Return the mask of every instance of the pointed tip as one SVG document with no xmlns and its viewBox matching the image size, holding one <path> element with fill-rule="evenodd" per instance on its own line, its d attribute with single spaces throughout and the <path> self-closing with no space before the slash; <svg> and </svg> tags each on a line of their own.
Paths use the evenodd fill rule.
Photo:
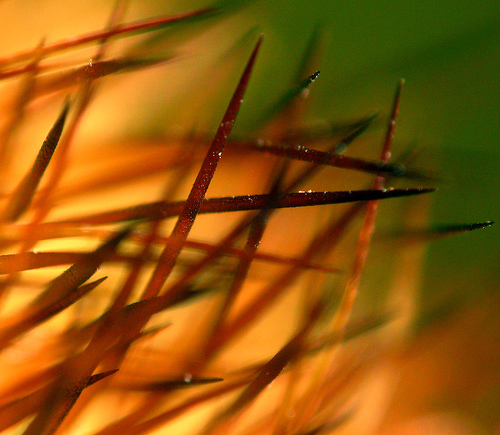
<svg viewBox="0 0 500 435">
<path fill-rule="evenodd" d="M 393 233 L 392 237 L 412 243 L 417 242 L 426 242 L 470 232 L 490 227 L 495 223 L 492 221 L 485 221 L 485 222 L 465 224 L 435 225 L 430 227 L 404 230 Z"/>
<path fill-rule="evenodd" d="M 359 122 L 355 125 L 354 129 L 337 144 L 333 149 L 333 153 L 339 154 L 346 150 L 348 146 L 362 134 L 367 130 L 372 123 L 377 117 L 379 113 L 375 113 L 364 118 Z"/>
<path fill-rule="evenodd" d="M 302 92 L 308 88 L 317 78 L 320 74 L 320 70 L 318 70 L 312 74 L 302 81 L 297 90 L 293 93 L 292 92 L 292 96 L 297 92 Z"/>
<path fill-rule="evenodd" d="M 259 50 L 261 45 L 264 40 L 266 36 L 266 34 L 265 33 L 261 33 L 258 39 L 253 52 L 252 53 L 252 58 L 255 57 Z"/>
<path fill-rule="evenodd" d="M 105 378 L 119 371 L 119 369 L 115 369 L 111 370 L 96 374 L 91 376 L 88 381 L 86 387 L 88 387 Z"/>
<path fill-rule="evenodd" d="M 381 156 L 381 160 L 383 163 L 387 163 L 390 157 L 395 128 L 399 113 L 401 98 L 402 91 L 404 83 L 404 79 L 400 79 L 398 83 L 393 102 L 392 109 L 387 128 L 383 146 Z"/>
<path fill-rule="evenodd" d="M 321 71 L 319 70 L 318 70 L 309 77 L 310 80 L 313 81 L 320 75 Z"/>
<path fill-rule="evenodd" d="M 435 187 L 431 187 L 433 188 L 422 188 L 412 189 L 408 189 L 409 191 L 414 190 L 419 192 L 423 194 L 427 193 L 431 193 L 435 192 L 439 190 L 439 188 Z"/>
<path fill-rule="evenodd" d="M 62 108 L 58 119 L 55 124 L 57 124 L 62 123 L 60 124 L 64 125 L 71 106 L 71 99 L 69 93 L 65 98 L 63 102 Z"/>
<path fill-rule="evenodd" d="M 399 112 L 401 98 L 402 92 L 405 82 L 406 81 L 402 78 L 401 78 L 398 83 L 396 89 L 395 98 L 394 98 L 392 114 L 391 119 L 394 123 L 395 122 Z"/>
<path fill-rule="evenodd" d="M 492 221 L 486 221 L 484 222 L 474 223 L 459 225 L 452 225 L 442 226 L 437 229 L 437 232 L 441 234 L 458 233 L 469 232 L 490 227 L 495 223 Z"/>
<path fill-rule="evenodd" d="M 490 227 L 493 225 L 494 225 L 494 221 L 487 221 L 485 222 L 469 224 L 467 230 L 468 231 L 473 231 L 478 229 L 482 229 Z"/>
</svg>

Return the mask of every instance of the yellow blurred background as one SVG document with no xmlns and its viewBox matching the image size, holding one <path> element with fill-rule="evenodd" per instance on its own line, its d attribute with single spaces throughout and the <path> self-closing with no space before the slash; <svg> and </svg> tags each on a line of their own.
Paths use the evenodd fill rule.
<svg viewBox="0 0 500 435">
<path fill-rule="evenodd" d="M 75 139 L 74 154 L 90 162 L 107 153 L 106 149 L 126 148 L 129 141 L 144 138 L 153 141 L 166 135 L 178 135 L 190 129 L 213 131 L 221 117 L 240 69 L 225 65 L 241 65 L 256 34 L 265 32 L 265 43 L 234 132 L 236 137 L 254 133 L 257 121 L 291 85 L 311 35 L 320 27 L 326 38 L 320 65 L 321 73 L 312 90 L 308 124 L 324 126 L 328 121 L 348 121 L 377 111 L 387 114 L 395 85 L 401 76 L 406 82 L 394 149 L 395 156 L 412 147 L 424 152 L 418 164 L 441 173 L 440 189 L 432 197 L 431 216 L 432 224 L 467 223 L 499 220 L 500 171 L 499 130 L 500 5 L 496 2 L 459 0 L 409 2 L 390 0 L 290 2 L 287 0 L 219 2 L 225 13 L 165 31 L 117 41 L 110 46 L 109 57 L 121 53 L 160 55 L 169 61 L 141 72 L 138 78 L 132 73 L 104 79 Z M 500 434 L 500 263 L 500 236 L 498 225 L 484 230 L 432 242 L 428 249 L 421 285 L 419 321 L 415 327 L 416 336 L 397 359 L 402 371 L 379 434 Z M 114 1 L 53 1 L 4 0 L 0 2 L 0 58 L 37 46 L 42 38 L 48 43 L 105 27 Z M 50 94 L 42 96 L 28 110 L 38 116 L 26 118 L 26 126 L 14 139 L 33 154 L 58 111 L 63 97 Z M 198 1 L 150 1 L 130 1 L 124 22 L 203 7 L 212 4 Z M 10 81 L 0 84 L 3 94 L 2 111 L 7 110 L 15 90 Z M 96 47 L 86 48 L 60 59 L 84 61 L 92 57 Z M 210 192 L 230 194 L 222 181 Z M 249 183 L 231 186 L 236 194 L 249 189 Z M 22 160 L 15 172 L 22 174 L 31 162 Z M 149 200 L 155 200 L 160 188 L 151 190 Z M 382 233 L 390 227 L 381 222 L 377 224 Z M 143 182 L 154 184 L 154 177 Z"/>
</svg>

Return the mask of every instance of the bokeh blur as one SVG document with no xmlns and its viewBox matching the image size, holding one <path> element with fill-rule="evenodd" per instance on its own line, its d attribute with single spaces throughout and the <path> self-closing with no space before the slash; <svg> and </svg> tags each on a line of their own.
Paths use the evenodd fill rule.
<svg viewBox="0 0 500 435">
<path fill-rule="evenodd" d="M 263 31 L 267 36 L 234 133 L 236 137 L 252 134 L 260 118 L 291 85 L 313 33 L 322 33 L 323 47 L 318 62 L 321 73 L 312 90 L 307 124 L 321 126 L 330 121 L 346 122 L 378 111 L 386 116 L 396 83 L 402 77 L 406 81 L 394 148 L 396 157 L 408 150 L 419 150 L 419 166 L 434 170 L 440 175 L 430 208 L 431 225 L 460 224 L 499 220 L 500 183 L 500 3 L 492 1 L 444 0 L 438 2 L 382 0 L 339 1 L 229 0 L 217 3 L 225 13 L 206 20 L 195 20 L 178 31 L 143 35 L 140 39 L 116 41 L 108 54 L 124 52 L 163 55 L 167 63 L 147 70 L 138 79 L 125 73 L 100 88 L 75 140 L 75 152 L 88 156 L 85 146 L 96 138 L 113 149 L 113 143 L 141 137 L 152 139 L 167 134 L 178 135 L 191 129 L 213 132 L 234 87 L 215 84 L 207 89 L 207 83 L 234 83 L 238 74 L 224 66 L 241 61 L 238 50 L 248 53 L 256 35 Z M 498 224 L 482 230 L 435 240 L 429 244 L 422 273 L 418 320 L 407 349 L 398 356 L 399 380 L 378 433 L 385 434 L 500 434 L 500 230 Z M 0 58 L 37 46 L 42 38 L 49 42 L 103 28 L 114 3 L 110 0 L 54 1 L 4 0 L 0 2 Z M 213 5 L 210 1 L 129 1 L 124 22 Z M 17 140 L 21 142 L 37 133 L 41 138 L 60 107 L 60 95 L 47 114 L 29 120 Z M 9 83 L 4 86 L 2 110 L 9 105 Z M 77 59 L 90 58 L 95 50 L 87 48 L 78 52 Z M 380 233 L 391 228 L 379 221 Z M 28 164 L 21 163 L 19 173 L 24 172 Z M 45 104 L 53 96 L 43 96 Z"/>
</svg>

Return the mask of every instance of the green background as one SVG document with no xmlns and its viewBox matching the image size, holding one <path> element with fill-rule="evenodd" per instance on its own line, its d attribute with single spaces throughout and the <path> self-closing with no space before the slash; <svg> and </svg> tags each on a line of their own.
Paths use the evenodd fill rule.
<svg viewBox="0 0 500 435">
<path fill-rule="evenodd" d="M 400 77 L 406 80 L 400 120 L 397 130 L 397 141 L 426 149 L 435 161 L 432 165 L 444 176 L 439 191 L 434 194 L 433 221 L 439 224 L 480 222 L 499 219 L 500 169 L 499 133 L 500 121 L 500 4 L 492 1 L 392 1 L 322 1 L 310 2 L 288 1 L 252 2 L 240 13 L 248 15 L 250 21 L 259 22 L 267 37 L 263 51 L 265 71 L 257 70 L 253 99 L 265 103 L 278 94 L 280 86 L 286 87 L 297 68 L 298 62 L 315 27 L 320 23 L 329 39 L 321 68 L 322 72 L 313 90 L 313 119 L 348 119 L 378 110 L 387 113 L 395 85 Z M 428 261 L 425 287 L 431 294 L 444 289 L 472 297 L 498 292 L 500 280 L 500 227 L 496 225 L 488 229 L 435 242 L 431 246 Z"/>
</svg>

